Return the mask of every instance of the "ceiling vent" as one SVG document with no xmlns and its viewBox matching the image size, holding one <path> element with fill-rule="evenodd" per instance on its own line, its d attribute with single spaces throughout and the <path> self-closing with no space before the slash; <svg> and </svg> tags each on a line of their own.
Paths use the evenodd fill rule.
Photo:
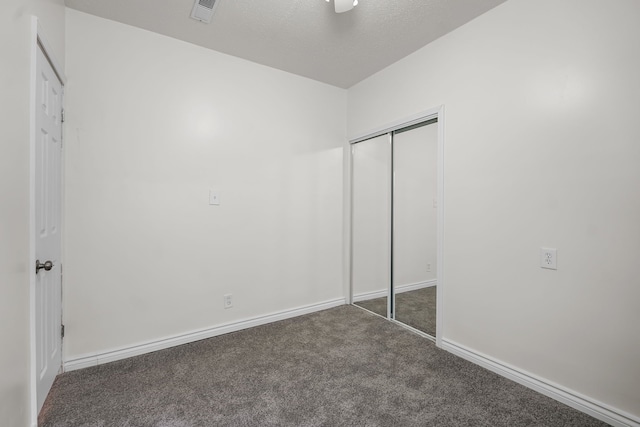
<svg viewBox="0 0 640 427">
<path fill-rule="evenodd" d="M 196 20 L 207 23 L 207 24 L 211 22 L 213 15 L 218 4 L 220 0 L 195 0 L 194 6 L 192 10 L 191 17 Z"/>
</svg>

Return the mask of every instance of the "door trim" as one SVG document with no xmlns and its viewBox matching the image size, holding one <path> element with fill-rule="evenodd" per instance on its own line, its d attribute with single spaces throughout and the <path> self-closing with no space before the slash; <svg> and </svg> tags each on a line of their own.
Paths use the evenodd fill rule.
<svg viewBox="0 0 640 427">
<path fill-rule="evenodd" d="M 353 154 L 352 145 L 397 130 L 432 119 L 437 119 L 438 130 L 437 141 L 437 258 L 437 278 L 438 290 L 436 300 L 436 334 L 435 341 L 437 346 L 442 349 L 443 321 L 445 285 L 444 268 L 444 223 L 445 201 L 444 189 L 445 179 L 445 147 L 444 143 L 445 133 L 445 105 L 438 106 L 386 124 L 366 132 L 352 136 L 349 140 L 348 149 L 349 160 L 347 164 L 349 169 L 346 175 L 349 181 L 345 187 L 348 192 L 349 204 L 347 205 L 349 212 L 345 215 L 349 220 L 348 230 L 346 234 L 348 239 L 347 252 L 348 259 L 345 264 L 349 270 L 345 276 L 349 278 L 347 300 L 351 305 L 353 301 L 352 260 L 353 245 L 352 240 L 352 228 L 351 223 L 353 219 L 352 195 L 353 167 Z"/>
<path fill-rule="evenodd" d="M 36 181 L 35 177 L 36 165 L 36 94 L 37 87 L 36 78 L 37 74 L 36 65 L 38 49 L 41 49 L 45 56 L 49 61 L 63 88 L 61 104 L 64 105 L 64 88 L 66 80 L 63 70 L 52 49 L 37 17 L 32 16 L 31 22 L 30 65 L 30 127 L 29 150 L 29 256 L 27 262 L 29 274 L 29 307 L 30 381 L 29 391 L 30 399 L 30 412 L 31 426 L 36 427 L 38 415 L 37 400 L 37 390 L 36 383 L 37 379 L 36 344 L 36 309 L 35 298 L 36 278 L 35 269 L 31 268 L 36 262 L 36 208 L 35 197 Z M 62 155 L 61 162 L 61 219 L 61 242 L 64 238 L 64 183 L 63 179 L 64 155 Z M 64 264 L 64 252 L 61 247 L 61 264 Z M 63 126 L 63 142 L 64 140 L 64 124 Z M 64 363 L 63 353 L 61 357 Z"/>
</svg>

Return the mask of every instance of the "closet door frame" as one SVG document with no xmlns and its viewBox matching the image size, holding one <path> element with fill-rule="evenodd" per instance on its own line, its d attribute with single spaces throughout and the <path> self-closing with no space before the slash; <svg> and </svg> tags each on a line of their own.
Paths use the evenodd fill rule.
<svg viewBox="0 0 640 427">
<path fill-rule="evenodd" d="M 435 342 L 438 347 L 442 347 L 442 340 L 445 287 L 444 262 L 444 220 L 445 204 L 444 183 L 445 175 L 444 171 L 445 159 L 444 131 L 445 127 L 444 105 L 439 106 L 387 124 L 362 134 L 356 135 L 350 138 L 347 152 L 349 157 L 347 164 L 349 169 L 346 175 L 349 181 L 347 186 L 349 203 L 347 204 L 348 230 L 347 236 L 348 240 L 348 257 L 347 264 L 349 282 L 346 300 L 349 304 L 353 304 L 353 229 L 353 145 L 394 131 L 437 118 L 438 133 L 437 138 L 437 264 L 436 333 Z M 389 294 L 388 303 L 388 319 L 404 326 L 404 324 L 397 322 L 391 318 L 391 306 L 393 299 L 391 281 L 390 277 L 388 289 Z M 393 263 L 390 258 L 391 275 Z M 415 329 L 407 327 L 414 331 Z"/>
</svg>

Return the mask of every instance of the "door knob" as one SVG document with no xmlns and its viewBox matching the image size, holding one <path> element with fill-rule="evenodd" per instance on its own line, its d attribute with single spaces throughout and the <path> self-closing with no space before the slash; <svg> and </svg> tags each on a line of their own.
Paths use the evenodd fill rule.
<svg viewBox="0 0 640 427">
<path fill-rule="evenodd" d="M 47 261 L 43 263 L 41 263 L 38 259 L 36 262 L 36 274 L 40 271 L 38 270 L 44 269 L 45 271 L 49 271 L 53 268 L 53 264 L 52 261 Z"/>
</svg>

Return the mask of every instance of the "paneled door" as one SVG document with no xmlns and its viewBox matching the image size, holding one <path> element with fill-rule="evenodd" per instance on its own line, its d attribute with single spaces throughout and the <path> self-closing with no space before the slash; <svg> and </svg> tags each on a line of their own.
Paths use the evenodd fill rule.
<svg viewBox="0 0 640 427">
<path fill-rule="evenodd" d="M 35 291 L 36 381 L 38 413 L 61 367 L 61 349 L 62 345 L 61 326 L 61 208 L 62 94 L 62 85 L 42 50 L 38 46 L 36 61 L 36 85 L 35 124 L 36 128 L 35 147 L 35 245 L 36 263 L 34 267 L 36 271 Z"/>
</svg>

